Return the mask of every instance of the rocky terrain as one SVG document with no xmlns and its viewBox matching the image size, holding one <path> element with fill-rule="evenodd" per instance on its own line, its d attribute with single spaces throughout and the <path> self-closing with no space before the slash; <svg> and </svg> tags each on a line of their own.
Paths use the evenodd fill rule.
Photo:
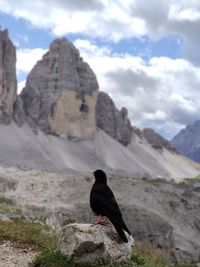
<svg viewBox="0 0 200 267">
<path fill-rule="evenodd" d="M 195 121 L 192 125 L 188 125 L 185 129 L 181 130 L 173 139 L 172 142 L 176 147 L 179 152 L 191 159 L 197 162 L 200 162 L 200 121 Z"/>
<path fill-rule="evenodd" d="M 1 242 L 0 243 L 0 267 L 27 267 L 33 260 L 38 253 L 37 250 L 30 247 L 17 246 L 16 244 L 9 241 L 3 241 Z"/>
<path fill-rule="evenodd" d="M 200 199 L 200 179 L 189 179 L 179 183 L 172 181 L 168 181 L 161 179 L 133 179 L 133 177 L 109 175 L 108 182 L 115 194 L 123 214 L 123 216 L 135 240 L 142 240 L 146 242 L 151 242 L 155 247 L 164 249 L 174 259 L 178 261 L 199 261 L 200 242 L 199 238 L 200 232 L 200 211 L 199 207 Z M 85 173 L 78 174 L 71 171 L 62 174 L 38 171 L 20 171 L 16 169 L 7 169 L 1 168 L 0 171 L 0 193 L 1 203 L 4 203 L 4 208 L 2 212 L 1 218 L 5 220 L 6 218 L 25 218 L 32 221 L 42 221 L 52 225 L 55 229 L 59 231 L 61 225 L 71 222 L 77 222 L 88 223 L 95 222 L 97 218 L 95 218 L 89 206 L 89 195 L 94 179 L 91 174 Z"/>
<path fill-rule="evenodd" d="M 118 110 L 113 101 L 106 93 L 99 91 L 99 86 L 95 75 L 88 64 L 84 62 L 76 48 L 67 39 L 63 38 L 53 41 L 47 53 L 36 64 L 28 76 L 25 87 L 19 96 L 16 92 L 15 49 L 9 39 L 7 30 L 0 31 L 0 167 L 0 202 L 3 206 L 0 217 L 3 221 L 15 218 L 44 221 L 58 230 L 63 223 L 68 221 L 91 222 L 94 218 L 89 208 L 88 197 L 94 178 L 89 174 L 89 170 L 102 168 L 109 174 L 109 181 L 116 195 L 126 221 L 133 234 L 134 238 L 151 242 L 157 247 L 165 249 L 174 260 L 198 261 L 200 247 L 199 234 L 199 206 L 200 196 L 199 192 L 200 184 L 198 179 L 188 180 L 184 179 L 198 177 L 200 170 L 199 165 L 179 154 L 171 143 L 150 129 L 141 130 L 131 124 L 126 108 Z"/>
</svg>

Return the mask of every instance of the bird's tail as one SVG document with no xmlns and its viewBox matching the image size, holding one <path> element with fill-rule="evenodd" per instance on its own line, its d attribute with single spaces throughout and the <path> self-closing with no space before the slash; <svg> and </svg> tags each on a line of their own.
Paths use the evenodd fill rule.
<svg viewBox="0 0 200 267">
<path fill-rule="evenodd" d="M 123 229 L 118 227 L 114 225 L 115 228 L 118 234 L 122 240 L 126 243 L 128 243 L 128 240 Z"/>
<path fill-rule="evenodd" d="M 128 240 L 123 229 L 122 228 L 113 218 L 109 218 L 116 230 L 120 238 L 126 243 L 128 243 Z"/>
<path fill-rule="evenodd" d="M 130 235 L 131 235 L 130 232 L 125 223 L 123 220 L 123 219 L 122 217 L 123 225 L 123 229 Z"/>
</svg>

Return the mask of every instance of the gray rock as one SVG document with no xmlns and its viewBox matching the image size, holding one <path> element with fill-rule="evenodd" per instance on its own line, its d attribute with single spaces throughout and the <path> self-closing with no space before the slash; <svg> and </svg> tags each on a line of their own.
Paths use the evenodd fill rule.
<svg viewBox="0 0 200 267">
<path fill-rule="evenodd" d="M 11 119 L 13 111 L 13 106 L 16 98 L 17 90 L 16 69 L 16 50 L 14 46 L 10 40 L 8 34 L 8 30 L 3 30 L 3 32 L 0 28 L 0 123 L 4 124 L 8 124 L 11 123 Z"/>
<path fill-rule="evenodd" d="M 104 131 L 113 138 L 125 146 L 126 146 L 131 142 L 132 130 L 131 124 L 128 118 L 128 113 L 127 109 L 123 107 L 120 111 L 116 108 L 114 103 L 113 101 L 109 96 L 109 95 L 103 92 L 99 92 L 97 100 L 96 109 L 96 123 L 98 127 Z"/>
<path fill-rule="evenodd" d="M 51 43 L 49 51 L 43 56 L 42 60 L 38 61 L 28 76 L 25 88 L 24 89 L 21 94 L 26 115 L 42 130 L 47 133 L 53 133 L 62 136 L 68 136 L 72 137 L 89 135 L 95 132 L 95 118 L 94 112 L 98 87 L 97 79 L 88 64 L 83 61 L 79 54 L 79 52 L 66 38 L 56 40 Z M 89 130 L 85 135 L 82 124 Z"/>
<path fill-rule="evenodd" d="M 79 224 L 75 223 L 62 227 L 60 234 L 59 249 L 70 259 L 77 262 L 101 263 L 107 263 L 117 261 L 124 261 L 130 259 L 132 255 L 133 245 L 134 247 L 134 241 L 132 237 L 129 237 L 129 243 L 124 243 L 119 240 L 117 234 L 111 225 L 107 226 L 96 225 L 86 224 Z"/>
<path fill-rule="evenodd" d="M 177 151 L 175 147 L 171 142 L 164 138 L 160 135 L 156 133 L 153 129 L 149 128 L 145 128 L 144 130 L 143 128 L 142 134 L 143 136 L 153 148 L 158 149 L 162 149 L 164 148 L 171 151 L 172 152 L 176 152 L 177 154 Z"/>
<path fill-rule="evenodd" d="M 22 100 L 20 96 L 17 96 L 16 99 L 15 103 L 14 101 L 13 115 L 13 119 L 17 125 L 21 127 L 25 123 L 26 119 L 26 116 L 23 108 L 23 104 Z"/>
<path fill-rule="evenodd" d="M 185 129 L 181 130 L 172 140 L 172 142 L 176 147 L 179 152 L 193 160 L 197 161 L 195 162 L 200 162 L 200 121 L 195 121 L 192 125 L 188 125 Z"/>
</svg>

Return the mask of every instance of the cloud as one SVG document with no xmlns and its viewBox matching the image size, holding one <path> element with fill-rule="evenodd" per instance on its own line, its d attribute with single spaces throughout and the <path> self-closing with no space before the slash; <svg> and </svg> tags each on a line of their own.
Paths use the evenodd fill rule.
<svg viewBox="0 0 200 267">
<path fill-rule="evenodd" d="M 101 37 L 109 39 L 109 40 L 118 41 L 124 38 L 129 38 L 133 36 L 140 36 L 145 34 L 144 23 L 140 18 L 128 16 L 127 13 L 126 4 L 120 0 L 115 1 L 101 0 L 91 0 L 87 1 L 77 0 L 78 1 L 70 0 L 66 1 L 62 0 L 59 1 L 55 0 L 50 0 L 47 5 L 45 0 L 29 0 L 31 1 L 21 0 L 17 1 L 13 0 L 0 0 L 0 10 L 17 18 L 23 18 L 30 22 L 33 26 L 44 29 L 50 30 L 54 35 L 59 36 L 71 33 L 81 33 L 93 37 Z"/>
<path fill-rule="evenodd" d="M 156 79 L 151 77 L 147 75 L 147 73 L 142 70 L 120 69 L 112 71 L 106 73 L 107 78 L 113 81 L 112 85 L 113 85 L 114 89 L 113 92 L 119 91 L 120 92 L 125 95 L 133 96 L 134 97 L 135 96 L 143 90 L 148 91 L 153 89 L 154 91 L 157 90 L 156 87 L 158 83 Z"/>
<path fill-rule="evenodd" d="M 105 38 L 111 41 L 117 42 L 121 40 L 134 37 L 141 38 L 145 36 L 152 40 L 158 40 L 163 37 L 174 35 L 182 39 L 181 46 L 184 57 L 195 64 L 200 64 L 200 57 L 198 51 L 200 39 L 200 5 L 198 1 L 192 0 L 191 1 L 185 0 L 151 0 L 147 1 L 135 0 L 105 0 L 91 0 L 87 1 L 77 0 L 78 1 L 70 0 L 66 1 L 62 0 L 49 0 L 47 5 L 45 0 L 32 0 L 28 1 L 24 0 L 0 0 L 0 10 L 17 18 L 23 18 L 30 22 L 32 26 L 44 29 L 48 29 L 54 36 L 61 36 L 70 33 L 81 34 L 95 38 Z"/>
<path fill-rule="evenodd" d="M 17 93 L 20 94 L 22 90 L 25 86 L 26 80 L 24 80 L 18 83 L 18 88 Z"/>
<path fill-rule="evenodd" d="M 124 106 L 128 108 L 130 117 L 133 124 L 142 128 L 147 127 L 151 127 L 170 139 L 181 129 L 186 125 L 199 118 L 200 110 L 200 104 L 198 100 L 200 96 L 199 90 L 200 78 L 200 69 L 196 67 L 186 60 L 182 59 L 172 59 L 164 57 L 159 58 L 155 57 L 146 62 L 142 58 L 133 56 L 129 54 L 117 54 L 106 48 L 96 46 L 88 41 L 78 40 L 75 43 L 80 50 L 82 56 L 90 65 L 96 74 L 100 85 L 100 89 L 109 93 L 115 102 L 118 108 Z"/>
<path fill-rule="evenodd" d="M 26 73 L 26 74 L 30 71 L 37 61 L 41 59 L 43 55 L 47 50 L 45 49 L 40 48 L 37 48 L 33 49 L 18 49 L 17 52 L 17 64 L 16 69 L 17 67 L 17 73 L 18 75 L 21 73 Z"/>
</svg>

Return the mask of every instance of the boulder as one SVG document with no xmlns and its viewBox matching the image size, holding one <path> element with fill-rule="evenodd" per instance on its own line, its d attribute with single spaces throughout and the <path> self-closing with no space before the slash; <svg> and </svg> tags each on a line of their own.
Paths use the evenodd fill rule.
<svg viewBox="0 0 200 267">
<path fill-rule="evenodd" d="M 103 263 L 108 263 L 116 261 L 125 261 L 131 258 L 134 244 L 134 241 L 132 237 L 128 236 L 129 242 L 125 243 L 120 240 L 115 230 L 111 224 L 104 226 L 100 225 L 84 224 L 73 223 L 65 226 L 61 229 L 60 236 L 59 247 L 62 252 L 70 259 L 76 262 Z"/>
<path fill-rule="evenodd" d="M 94 135 L 96 131 L 95 110 L 96 102 L 98 91 L 98 83 L 95 75 L 87 63 L 86 64 L 80 56 L 79 51 L 65 38 L 62 38 L 54 40 L 50 45 L 49 51 L 44 55 L 42 59 L 37 62 L 28 76 L 25 87 L 21 94 L 26 115 L 29 118 L 34 122 L 36 126 L 46 133 L 53 134 L 64 137 L 86 138 Z"/>
<path fill-rule="evenodd" d="M 13 106 L 16 98 L 17 92 L 16 68 L 16 50 L 14 46 L 9 38 L 8 34 L 8 30 L 1 30 L 0 28 L 0 123 L 5 124 L 7 124 L 11 123 L 11 119 L 13 112 Z"/>
</svg>

